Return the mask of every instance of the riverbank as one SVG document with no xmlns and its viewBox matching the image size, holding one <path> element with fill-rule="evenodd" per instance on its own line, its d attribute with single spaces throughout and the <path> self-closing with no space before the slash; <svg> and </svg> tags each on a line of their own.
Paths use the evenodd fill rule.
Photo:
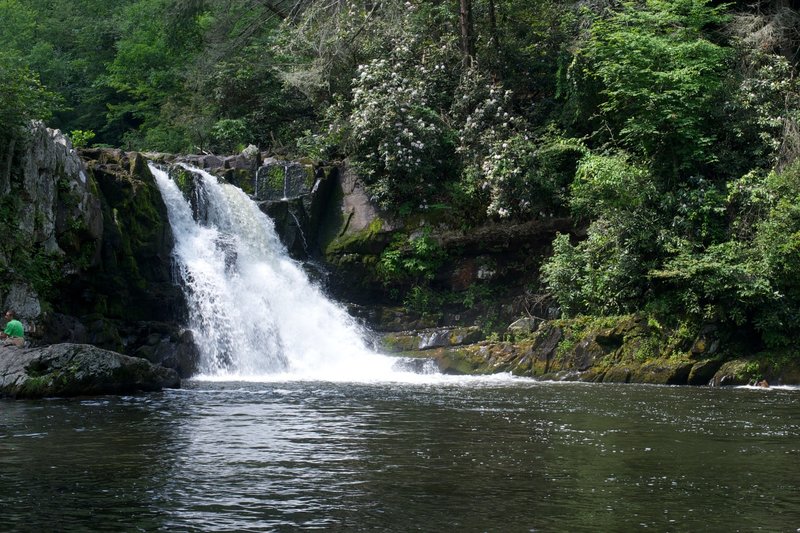
<svg viewBox="0 0 800 533">
<path fill-rule="evenodd" d="M 505 372 L 528 377 L 613 383 L 634 383 L 738 385 L 764 380 L 771 383 L 800 384 L 800 359 L 795 351 L 769 352 L 755 342 L 756 332 L 726 330 L 723 326 L 642 315 L 563 319 L 555 302 L 541 288 L 540 265 L 551 254 L 553 237 L 565 232 L 580 240 L 585 231 L 568 217 L 541 217 L 521 222 L 486 221 L 479 226 L 461 227 L 451 209 L 428 209 L 406 216 L 382 211 L 371 200 L 359 178 L 346 164 L 328 165 L 279 161 L 255 153 L 228 157 L 184 157 L 245 190 L 276 223 L 276 230 L 293 259 L 303 262 L 314 279 L 379 337 L 376 345 L 380 351 L 433 360 L 441 372 L 452 374 L 487 374 Z M 197 356 L 191 333 L 180 327 L 186 305 L 170 274 L 173 240 L 163 201 L 141 154 L 101 149 L 83 150 L 81 162 L 60 132 L 38 128 L 29 152 L 46 154 L 15 174 L 14 186 L 37 200 L 33 209 L 40 214 L 7 251 L 1 295 L 6 307 L 19 309 L 33 346 L 66 342 L 91 344 L 175 369 L 184 378 L 193 374 Z M 25 203 L 20 201 L 6 215 L 24 221 Z M 41 276 L 42 264 L 61 275 Z M 35 196 L 38 187 L 55 193 Z M 188 173 L 178 170 L 186 183 Z"/>
<path fill-rule="evenodd" d="M 726 334 L 710 324 L 695 331 L 686 325 L 676 328 L 666 327 L 641 315 L 626 315 L 616 317 L 563 319 L 517 323 L 502 338 L 481 339 L 478 328 L 434 328 L 417 331 L 385 333 L 381 340 L 385 350 L 411 357 L 433 360 L 441 372 L 452 374 L 482 375 L 503 372 L 521 376 L 555 380 L 613 383 L 637 383 L 675 385 L 701 385 L 724 386 L 753 384 L 764 381 L 769 384 L 800 385 L 800 365 L 795 354 L 790 352 L 755 352 L 742 340 L 726 338 Z"/>
</svg>

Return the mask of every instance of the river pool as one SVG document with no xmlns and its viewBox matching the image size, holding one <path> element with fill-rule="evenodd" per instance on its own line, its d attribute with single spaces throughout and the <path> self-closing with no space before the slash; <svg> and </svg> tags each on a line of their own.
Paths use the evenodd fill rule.
<svg viewBox="0 0 800 533">
<path fill-rule="evenodd" d="M 461 379 L 416 383 L 238 382 L 188 381 L 183 389 L 135 396 L 0 402 L 0 531 L 501 531 L 800 531 L 800 389 L 730 389 L 538 382 L 508 378 Z"/>
</svg>

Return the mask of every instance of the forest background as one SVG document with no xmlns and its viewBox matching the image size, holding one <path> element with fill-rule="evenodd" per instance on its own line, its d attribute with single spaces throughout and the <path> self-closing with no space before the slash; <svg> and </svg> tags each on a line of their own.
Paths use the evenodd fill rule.
<svg viewBox="0 0 800 533">
<path fill-rule="evenodd" d="M 756 349 L 791 350 L 800 330 L 800 95 L 796 73 L 800 59 L 800 13 L 790 0 L 719 2 L 704 0 L 578 0 L 388 0 L 0 0 L 0 172 L 10 175 L 29 120 L 38 119 L 69 133 L 76 147 L 92 145 L 177 153 L 234 152 L 251 143 L 272 153 L 321 161 L 350 160 L 381 207 L 403 214 L 445 209 L 454 225 L 467 229 L 490 220 L 516 221 L 570 215 L 586 232 L 582 240 L 559 234 L 541 272 L 542 287 L 568 316 L 643 313 L 661 322 L 714 323 L 750 339 Z M 421 238 L 404 265 L 422 283 L 437 254 Z"/>
</svg>

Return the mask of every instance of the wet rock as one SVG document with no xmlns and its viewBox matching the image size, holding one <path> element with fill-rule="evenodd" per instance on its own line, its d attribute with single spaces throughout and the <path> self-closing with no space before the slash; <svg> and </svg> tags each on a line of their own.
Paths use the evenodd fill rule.
<svg viewBox="0 0 800 533">
<path fill-rule="evenodd" d="M 689 375 L 694 363 L 687 361 L 658 360 L 644 364 L 640 367 L 631 373 L 630 381 L 638 383 L 671 385 L 683 385 L 687 384 Z"/>
<path fill-rule="evenodd" d="M 173 320 L 183 312 L 184 304 L 180 289 L 172 281 L 172 264 L 171 257 L 173 238 L 162 196 L 141 154 L 110 151 L 102 151 L 97 159 L 87 160 L 87 169 L 97 184 L 103 205 L 104 227 L 99 265 L 87 271 L 85 276 L 75 284 L 74 292 L 67 294 L 69 307 L 60 311 L 76 316 L 99 313 L 111 318 L 130 321 L 153 320 Z"/>
<path fill-rule="evenodd" d="M 760 372 L 760 368 L 758 363 L 752 360 L 744 359 L 736 359 L 725 362 L 714 375 L 710 381 L 711 386 L 734 386 L 745 385 L 759 377 Z"/>
<path fill-rule="evenodd" d="M 257 169 L 254 199 L 261 201 L 279 201 L 289 199 L 299 198 L 312 192 L 316 179 L 313 166 L 291 161 L 279 161 L 271 158 L 264 161 L 261 167 Z"/>
<path fill-rule="evenodd" d="M 61 397 L 109 394 L 125 394 L 141 391 L 156 391 L 165 388 L 176 388 L 180 386 L 180 379 L 174 370 L 153 365 L 144 359 L 131 357 L 85 344 L 57 344 L 41 348 L 10 348 L 0 347 L 0 396 L 19 398 Z"/>
<path fill-rule="evenodd" d="M 631 378 L 631 369 L 627 367 L 612 367 L 606 371 L 603 375 L 602 381 L 605 383 L 626 383 L 630 382 Z"/>
<path fill-rule="evenodd" d="M 58 313 L 54 313 L 48 316 L 44 330 L 46 331 L 40 341 L 45 345 L 61 343 L 67 343 L 84 344 L 88 342 L 88 333 L 84 324 L 78 318 Z"/>
<path fill-rule="evenodd" d="M 437 348 L 456 346 L 475 343 L 483 339 L 483 334 L 479 327 L 471 327 L 447 328 L 437 328 L 408 332 L 392 332 L 382 335 L 381 347 L 384 351 L 393 352 L 399 352 L 422 351 Z"/>
<path fill-rule="evenodd" d="M 535 331 L 541 321 L 530 317 L 525 317 L 517 320 L 508 326 L 507 330 L 512 333 L 520 335 L 527 335 Z"/>
<path fill-rule="evenodd" d="M 188 378 L 196 373 L 200 355 L 191 330 L 177 329 L 173 323 L 157 322 L 141 322 L 135 331 L 130 331 L 125 343 L 132 346 L 138 346 L 132 355 L 146 359 L 154 364 L 175 370 L 181 378 Z"/>
<path fill-rule="evenodd" d="M 697 362 L 693 365 L 688 377 L 688 385 L 708 385 L 711 381 L 718 370 L 719 370 L 723 363 L 721 360 L 715 359 Z"/>
</svg>

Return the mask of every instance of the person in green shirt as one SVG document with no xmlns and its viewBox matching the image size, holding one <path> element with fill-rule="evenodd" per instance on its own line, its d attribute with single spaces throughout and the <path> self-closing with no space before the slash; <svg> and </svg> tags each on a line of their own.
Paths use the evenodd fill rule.
<svg viewBox="0 0 800 533">
<path fill-rule="evenodd" d="M 13 311 L 9 310 L 4 314 L 7 321 L 4 331 L 0 335 L 0 339 L 4 340 L 3 345 L 14 345 L 20 348 L 24 343 L 24 329 L 22 323 L 16 319 Z"/>
</svg>

